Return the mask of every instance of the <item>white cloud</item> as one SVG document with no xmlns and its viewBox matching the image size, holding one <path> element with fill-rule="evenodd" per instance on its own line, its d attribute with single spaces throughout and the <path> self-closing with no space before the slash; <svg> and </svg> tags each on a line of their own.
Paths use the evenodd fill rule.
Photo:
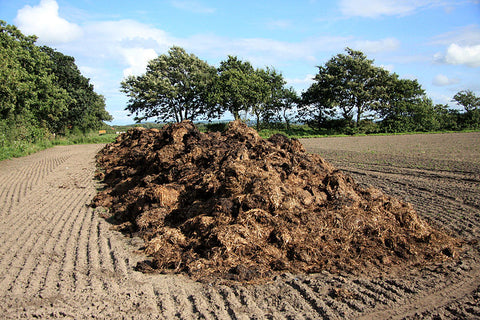
<svg viewBox="0 0 480 320">
<path fill-rule="evenodd" d="M 293 42 L 281 41 L 265 38 L 244 38 L 240 39 L 221 37 L 214 35 L 209 34 L 205 35 L 198 35 L 183 39 L 177 39 L 177 43 L 184 48 L 210 60 L 224 59 L 229 55 L 235 55 L 242 59 L 248 60 L 255 66 L 260 67 L 274 65 L 278 67 L 298 61 L 307 61 L 313 65 L 318 62 L 319 55 L 329 52 L 341 51 L 346 47 L 352 38 L 348 37 L 319 37 L 306 39 L 298 42 Z"/>
<path fill-rule="evenodd" d="M 285 81 L 286 81 L 288 85 L 302 85 L 307 86 L 311 85 L 314 81 L 313 78 L 314 80 L 315 75 L 309 74 L 307 74 L 304 78 L 298 79 L 300 78 L 286 78 Z"/>
<path fill-rule="evenodd" d="M 476 45 L 468 46 L 461 46 L 454 43 L 447 48 L 445 55 L 439 53 L 434 56 L 434 60 L 438 62 L 455 65 L 465 65 L 473 68 L 480 67 L 480 44 Z"/>
<path fill-rule="evenodd" d="M 33 34 L 38 36 L 40 42 L 48 44 L 56 44 L 69 42 L 78 38 L 82 35 L 82 30 L 78 25 L 69 22 L 65 19 L 59 16 L 59 6 L 55 0 L 41 0 L 38 6 L 33 6 L 25 5 L 22 9 L 18 10 L 15 22 L 21 31 L 26 34 Z"/>
<path fill-rule="evenodd" d="M 371 18 L 376 17 L 383 15 L 400 15 L 405 14 L 410 12 L 414 9 L 403 1 L 399 1 L 389 0 L 385 1 L 381 0 L 342 0 L 340 3 L 340 8 L 342 13 L 347 16 L 358 16 Z"/>
<path fill-rule="evenodd" d="M 90 79 L 103 72 L 105 72 L 106 71 L 99 68 L 96 68 L 89 66 L 82 65 L 78 67 L 82 75 Z"/>
<path fill-rule="evenodd" d="M 393 64 L 390 64 L 386 65 L 380 65 L 380 67 L 387 71 L 392 72 L 394 71 L 395 67 Z"/>
<path fill-rule="evenodd" d="M 403 16 L 415 13 L 419 9 L 426 7 L 438 5 L 444 5 L 446 1 L 436 0 L 404 0 L 400 1 L 396 0 L 340 0 L 340 9 L 343 14 L 347 16 L 357 16 L 369 18 L 376 18 L 382 16 Z"/>
<path fill-rule="evenodd" d="M 129 67 L 123 70 L 123 76 L 126 77 L 130 75 L 139 75 L 145 72 L 149 61 L 157 57 L 157 53 L 153 49 L 137 48 L 122 48 L 121 53 L 125 59 Z"/>
<path fill-rule="evenodd" d="M 108 21 L 96 22 L 87 25 L 85 29 L 91 36 L 95 36 L 96 39 L 100 38 L 109 42 L 130 41 L 136 40 L 139 41 L 144 41 L 150 39 L 155 41 L 159 45 L 168 45 L 170 41 L 169 37 L 166 32 L 157 28 L 132 20 L 128 20 Z"/>
<path fill-rule="evenodd" d="M 480 26 L 473 24 L 475 25 L 464 26 L 466 27 L 457 28 L 449 32 L 444 33 L 437 36 L 433 38 L 430 44 L 435 45 L 449 45 L 455 43 L 461 46 L 470 46 L 480 44 Z"/>
<path fill-rule="evenodd" d="M 359 49 L 367 53 L 374 53 L 392 51 L 397 50 L 400 46 L 400 41 L 395 38 L 387 38 L 379 40 L 360 40 L 354 42 L 354 47 Z"/>
<path fill-rule="evenodd" d="M 84 30 L 85 36 L 78 40 L 75 45 L 68 43 L 68 51 L 73 51 L 76 55 L 110 64 L 116 63 L 124 76 L 131 75 L 137 75 L 144 72 L 148 61 L 158 56 L 157 53 L 165 52 L 172 45 L 174 40 L 165 31 L 131 20 L 121 20 L 117 21 L 106 21 L 90 23 L 85 25 Z"/>
<path fill-rule="evenodd" d="M 173 0 L 171 3 L 173 6 L 179 9 L 188 11 L 196 13 L 209 14 L 213 13 L 217 10 L 214 8 L 208 7 L 197 1 L 193 0 Z"/>
<path fill-rule="evenodd" d="M 471 25 L 459 28 L 458 28 L 446 33 L 441 34 L 433 38 L 430 44 L 433 45 L 438 45 L 447 46 L 444 52 L 438 53 L 434 55 L 434 60 L 440 63 L 455 65 L 464 65 L 475 68 L 480 66 L 480 29 L 478 25 Z"/>
<path fill-rule="evenodd" d="M 438 86 L 446 86 L 454 84 L 459 83 L 460 80 L 456 78 L 450 78 L 442 74 L 438 74 L 432 81 L 433 85 Z"/>
</svg>

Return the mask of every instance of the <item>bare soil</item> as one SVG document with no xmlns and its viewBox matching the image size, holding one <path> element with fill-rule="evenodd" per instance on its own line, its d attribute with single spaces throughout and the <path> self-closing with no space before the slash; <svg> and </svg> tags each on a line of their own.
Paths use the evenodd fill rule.
<svg viewBox="0 0 480 320">
<path fill-rule="evenodd" d="M 480 168 L 479 133 L 310 139 L 301 141 L 308 151 L 317 153 L 364 186 L 372 185 L 387 193 L 412 203 L 418 214 L 432 224 L 466 241 L 458 258 L 420 268 L 407 269 L 401 274 L 360 276 L 346 271 L 339 274 L 326 271 L 316 274 L 281 273 L 267 283 L 256 285 L 221 285 L 196 282 L 183 275 L 145 274 L 134 270 L 137 263 L 147 258 L 140 250 L 144 244 L 140 238 L 127 238 L 115 230 L 88 205 L 96 194 L 98 185 L 93 179 L 95 168 L 95 155 L 104 145 L 57 147 L 23 158 L 0 162 L 0 293 L 0 312 L 3 318 L 123 318 L 146 319 L 178 318 L 185 319 L 251 318 L 284 319 L 373 319 L 475 319 L 480 317 Z"/>
</svg>

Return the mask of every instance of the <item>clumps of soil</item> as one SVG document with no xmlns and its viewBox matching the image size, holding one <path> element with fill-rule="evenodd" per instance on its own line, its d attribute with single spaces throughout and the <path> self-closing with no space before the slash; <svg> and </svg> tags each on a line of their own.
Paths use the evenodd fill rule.
<svg viewBox="0 0 480 320">
<path fill-rule="evenodd" d="M 140 263 L 137 268 L 146 271 L 185 273 L 198 280 L 223 279 L 241 281 L 255 281 L 268 278 L 279 272 L 303 273 L 330 272 L 376 273 L 394 266 L 411 266 L 444 260 L 455 255 L 460 242 L 440 231 L 436 230 L 419 218 L 411 205 L 385 194 L 377 189 L 360 187 L 347 175 L 337 170 L 318 155 L 306 153 L 299 140 L 276 134 L 267 140 L 261 138 L 255 130 L 238 121 L 232 122 L 224 133 L 202 133 L 190 121 L 164 126 L 161 130 L 136 128 L 121 135 L 98 154 L 97 161 L 103 172 L 99 174 L 105 184 L 105 189 L 97 194 L 93 202 L 93 206 L 109 208 L 110 220 L 133 234 L 141 236 L 145 242 L 144 252 L 151 257 L 151 261 Z"/>
</svg>

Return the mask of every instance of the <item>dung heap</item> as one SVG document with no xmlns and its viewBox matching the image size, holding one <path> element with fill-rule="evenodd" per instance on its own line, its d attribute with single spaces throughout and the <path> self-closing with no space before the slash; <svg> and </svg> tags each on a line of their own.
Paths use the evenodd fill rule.
<svg viewBox="0 0 480 320">
<path fill-rule="evenodd" d="M 313 273 L 325 270 L 332 272 L 375 272 L 386 271 L 396 266 L 409 267 L 443 260 L 452 257 L 459 245 L 458 241 L 442 232 L 434 229 L 418 217 L 411 205 L 383 193 L 376 188 L 361 188 L 347 175 L 337 170 L 318 155 L 306 153 L 298 140 L 276 134 L 267 140 L 262 139 L 255 130 L 238 121 L 230 123 L 226 132 L 201 133 L 191 122 L 163 126 L 162 130 L 137 128 L 130 130 L 102 149 L 96 158 L 106 187 L 94 199 L 93 206 L 107 208 L 110 213 L 110 220 L 144 239 L 146 252 L 152 261 L 140 263 L 137 268 L 147 271 L 185 273 L 198 280 L 219 279 L 241 281 L 255 281 L 269 278 L 278 272 Z"/>
</svg>

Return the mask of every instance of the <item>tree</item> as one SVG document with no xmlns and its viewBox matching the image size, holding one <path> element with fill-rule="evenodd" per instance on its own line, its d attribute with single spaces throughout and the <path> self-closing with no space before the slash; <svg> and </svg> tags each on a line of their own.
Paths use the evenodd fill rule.
<svg viewBox="0 0 480 320">
<path fill-rule="evenodd" d="M 464 90 L 459 92 L 454 96 L 453 101 L 458 102 L 456 103 L 463 106 L 466 112 L 458 117 L 461 126 L 466 129 L 476 129 L 480 128 L 480 97 L 478 97 L 470 90 Z"/>
<path fill-rule="evenodd" d="M 387 91 L 387 89 L 384 83 L 388 75 L 387 71 L 379 67 L 373 66 L 373 60 L 369 60 L 362 52 L 346 48 L 347 54 L 339 54 L 330 59 L 324 66 L 318 66 L 319 71 L 314 79 L 315 83 L 309 88 L 305 94 L 305 100 L 324 109 L 318 115 L 323 115 L 333 108 L 338 108 L 343 118 L 348 122 L 353 122 L 356 127 L 359 124 L 365 112 L 372 110 L 374 105 L 380 100 Z M 355 115 L 357 118 L 353 121 Z"/>
<path fill-rule="evenodd" d="M 466 112 L 472 112 L 472 111 L 480 109 L 480 97 L 478 97 L 470 90 L 464 90 L 459 92 L 453 97 L 453 101 L 460 105 L 464 108 Z"/>
<path fill-rule="evenodd" d="M 417 101 L 413 103 L 402 104 L 401 111 L 399 110 L 394 114 L 386 118 L 382 121 L 381 126 L 386 132 L 412 132 L 421 131 L 425 132 L 429 131 L 433 131 L 441 129 L 441 118 L 437 108 L 433 105 L 432 100 L 424 96 Z"/>
<path fill-rule="evenodd" d="M 437 104 L 434 108 L 437 115 L 438 121 L 439 121 L 440 129 L 445 130 L 460 130 L 460 121 L 461 116 L 459 110 L 455 109 L 451 109 L 448 105 Z"/>
<path fill-rule="evenodd" d="M 184 49 L 176 46 L 169 49 L 168 54 L 164 54 L 150 61 L 145 74 L 138 76 L 128 76 L 121 84 L 121 91 L 127 94 L 129 102 L 126 108 L 131 114 L 135 114 L 137 122 L 155 117 L 157 121 L 167 121 L 172 120 L 179 122 L 187 119 L 194 120 L 201 116 L 210 116 L 218 114 L 219 110 L 215 108 L 216 102 L 214 95 L 214 88 L 216 69 L 194 55 L 186 53 Z"/>
<path fill-rule="evenodd" d="M 284 76 L 273 68 L 268 67 L 265 69 L 256 69 L 255 75 L 256 85 L 252 88 L 256 90 L 256 100 L 254 103 L 252 110 L 256 117 L 257 126 L 257 130 L 259 130 L 260 120 L 265 126 L 277 120 L 282 107 L 281 102 L 284 86 L 286 82 L 283 77 Z"/>
<path fill-rule="evenodd" d="M 0 20 L 0 146 L 18 146 L 42 140 L 54 133 L 65 133 L 66 128 L 94 129 L 103 125 L 102 120 L 111 120 L 110 116 L 105 110 L 105 103 L 104 98 L 93 91 L 93 87 L 86 78 L 82 77 L 72 58 L 64 55 L 48 47 L 40 47 L 35 44 L 37 38 L 33 36 L 24 36 L 15 26 L 9 25 Z"/>
<path fill-rule="evenodd" d="M 249 62 L 244 62 L 240 60 L 235 56 L 228 56 L 227 60 L 221 62 L 218 71 L 217 92 L 219 93 L 218 100 L 224 109 L 223 111 L 229 111 L 234 116 L 235 120 L 240 119 L 240 113 L 243 112 L 246 114 L 250 112 L 253 106 L 260 98 L 259 88 L 261 85 L 261 81 Z"/>
<path fill-rule="evenodd" d="M 373 107 L 382 120 L 381 127 L 388 132 L 396 132 L 425 130 L 428 127 L 434 127 L 431 115 L 435 113 L 434 108 L 430 100 L 426 98 L 424 89 L 420 85 L 417 80 L 403 79 L 399 79 L 398 74 L 391 74 L 385 80 L 384 84 L 388 90 L 382 97 Z"/>
<path fill-rule="evenodd" d="M 289 114 L 295 107 L 299 105 L 300 99 L 293 87 L 287 88 L 282 88 L 279 99 L 280 101 L 279 106 L 279 110 L 284 122 L 285 122 L 287 130 L 290 130 L 290 123 L 291 119 Z"/>
<path fill-rule="evenodd" d="M 69 99 L 68 93 L 55 83 L 55 76 L 52 72 L 53 61 L 35 45 L 36 37 L 23 35 L 15 26 L 7 25 L 4 21 L 0 21 L 0 56 L 2 57 L 0 67 L 0 76 L 2 80 L 0 86 L 0 115 L 4 121 L 21 122 L 27 126 L 31 125 L 45 128 L 52 132 L 57 132 L 61 122 L 62 115 L 66 110 Z"/>
<path fill-rule="evenodd" d="M 89 79 L 83 76 L 76 65 L 73 57 L 65 55 L 47 46 L 40 47 L 41 51 L 47 54 L 53 62 L 52 71 L 56 75 L 55 83 L 66 91 L 70 98 L 68 102 L 67 110 L 62 114 L 61 123 L 64 132 L 68 128 L 77 128 L 84 132 L 94 129 L 100 129 L 103 125 L 103 121 L 113 120 L 111 116 L 105 109 L 105 102 L 103 97 L 95 92 L 94 88 Z"/>
<path fill-rule="evenodd" d="M 300 103 L 298 107 L 298 116 L 299 121 L 307 123 L 312 127 L 317 128 L 324 127 L 327 121 L 335 115 L 335 103 L 334 101 L 335 97 L 333 92 L 325 81 L 325 78 L 318 77 L 314 83 L 305 91 L 301 95 Z"/>
</svg>

